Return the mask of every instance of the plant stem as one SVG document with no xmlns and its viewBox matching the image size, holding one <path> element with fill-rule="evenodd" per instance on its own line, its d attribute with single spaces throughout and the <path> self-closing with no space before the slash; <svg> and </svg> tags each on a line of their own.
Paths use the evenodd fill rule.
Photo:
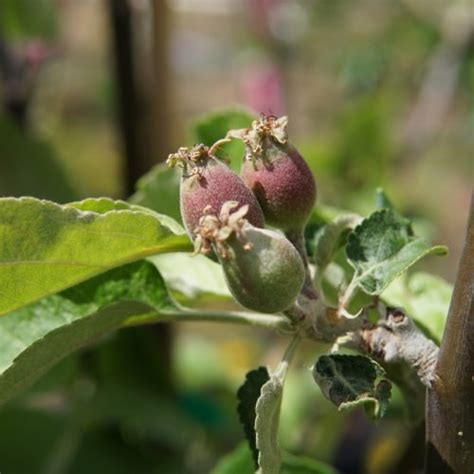
<svg viewBox="0 0 474 474">
<path fill-rule="evenodd" d="M 285 362 L 289 365 L 291 362 L 298 346 L 301 340 L 301 336 L 299 334 L 295 334 L 290 342 L 290 343 L 286 349 L 281 362 Z"/>
<path fill-rule="evenodd" d="M 460 473 L 472 473 L 474 462 L 474 197 L 472 195 L 465 244 L 459 266 L 445 330 L 435 371 L 435 380 L 432 389 L 428 391 L 427 408 L 427 446 L 425 472 L 429 474 Z"/>
<path fill-rule="evenodd" d="M 175 310 L 165 310 L 158 313 L 149 313 L 143 316 L 135 317 L 127 321 L 126 326 L 132 326 L 164 322 L 213 322 L 233 324 L 251 325 L 274 330 L 279 330 L 285 332 L 292 332 L 293 328 L 291 324 L 285 316 L 273 314 L 267 314 L 238 311 L 214 311 L 194 309 L 179 307 Z"/>
<path fill-rule="evenodd" d="M 353 296 L 354 291 L 356 290 L 359 279 L 359 274 L 357 270 L 356 270 L 353 275 L 352 279 L 345 290 L 343 294 L 339 299 L 338 306 L 338 310 L 341 314 L 345 311 Z"/>
</svg>

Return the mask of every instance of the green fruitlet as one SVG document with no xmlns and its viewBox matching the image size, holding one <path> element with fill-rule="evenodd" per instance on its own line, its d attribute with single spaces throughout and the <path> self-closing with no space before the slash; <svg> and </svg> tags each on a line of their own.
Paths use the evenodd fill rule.
<svg viewBox="0 0 474 474">
<path fill-rule="evenodd" d="M 244 181 L 252 190 L 260 203 L 267 223 L 286 232 L 303 229 L 313 208 L 316 198 L 316 186 L 314 178 L 307 164 L 295 148 L 289 143 L 286 130 L 287 126 L 287 117 L 277 118 L 270 116 L 254 121 L 249 129 L 240 132 L 239 136 L 246 142 L 246 153 L 241 173 Z"/>
<path fill-rule="evenodd" d="M 247 205 L 231 213 L 239 204 L 231 201 L 224 204 L 219 215 L 207 214 L 200 219 L 200 224 L 196 230 L 196 250 L 206 254 L 212 250 L 216 253 L 223 269 L 227 284 L 234 298 L 242 305 L 252 310 L 267 313 L 277 313 L 289 308 L 297 298 L 303 286 L 305 275 L 305 270 L 302 259 L 293 245 L 279 232 L 254 227 L 244 217 L 248 211 Z"/>
<path fill-rule="evenodd" d="M 183 171 L 180 189 L 180 203 L 182 219 L 190 235 L 193 236 L 200 219 L 204 213 L 204 209 L 215 214 L 219 212 L 224 202 L 230 199 L 238 202 L 240 206 L 248 205 L 248 219 L 251 224 L 257 227 L 264 227 L 264 219 L 262 209 L 250 189 L 246 186 L 241 177 L 213 156 L 209 148 L 201 144 L 190 149 L 185 147 L 180 148 L 177 153 L 170 155 L 167 162 L 170 166 L 181 166 Z"/>
</svg>

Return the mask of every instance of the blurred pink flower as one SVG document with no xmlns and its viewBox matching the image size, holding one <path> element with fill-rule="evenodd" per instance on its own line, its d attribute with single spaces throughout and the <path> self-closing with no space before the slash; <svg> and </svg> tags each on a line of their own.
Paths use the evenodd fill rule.
<svg viewBox="0 0 474 474">
<path fill-rule="evenodd" d="M 275 66 L 269 60 L 259 58 L 260 60 L 253 61 L 242 68 L 240 79 L 240 89 L 243 102 L 257 112 L 267 114 L 282 115 L 284 111 L 283 87 L 281 75 Z"/>
</svg>

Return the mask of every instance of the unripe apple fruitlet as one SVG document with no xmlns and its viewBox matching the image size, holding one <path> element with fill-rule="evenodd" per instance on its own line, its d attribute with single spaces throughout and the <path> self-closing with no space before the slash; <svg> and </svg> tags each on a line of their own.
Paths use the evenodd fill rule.
<svg viewBox="0 0 474 474">
<path fill-rule="evenodd" d="M 185 147 L 180 148 L 177 153 L 171 154 L 166 162 L 172 167 L 177 165 L 183 168 L 180 190 L 180 204 L 182 218 L 188 232 L 192 237 L 200 219 L 203 215 L 205 207 L 210 212 L 217 214 L 225 201 L 230 200 L 238 202 L 240 206 L 248 205 L 248 219 L 251 224 L 257 227 L 264 227 L 264 217 L 260 206 L 255 197 L 239 175 L 221 162 L 211 154 L 208 147 L 201 144 L 190 149 Z"/>
<path fill-rule="evenodd" d="M 222 266 L 227 284 L 234 298 L 242 305 L 252 310 L 267 313 L 281 312 L 292 305 L 301 291 L 305 276 L 305 269 L 301 257 L 291 242 L 278 232 L 254 227 L 244 217 L 248 211 L 248 206 L 238 207 L 238 203 L 229 201 L 223 205 L 219 215 L 207 214 L 200 219 L 200 224 L 196 230 L 196 250 L 206 254 L 212 250 L 216 253 Z"/>
<path fill-rule="evenodd" d="M 316 186 L 314 178 L 307 164 L 295 148 L 289 143 L 287 135 L 287 117 L 276 118 L 272 116 L 267 116 L 254 121 L 249 129 L 242 131 L 240 136 L 246 144 L 246 153 L 241 173 L 244 181 L 252 190 L 260 203 L 267 223 L 286 232 L 291 231 L 299 231 L 303 229 L 310 215 L 316 200 Z"/>
</svg>

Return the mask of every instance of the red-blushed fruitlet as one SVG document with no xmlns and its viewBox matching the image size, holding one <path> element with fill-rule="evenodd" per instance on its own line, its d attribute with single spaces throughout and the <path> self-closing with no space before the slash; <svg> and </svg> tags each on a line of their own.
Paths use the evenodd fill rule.
<svg viewBox="0 0 474 474">
<path fill-rule="evenodd" d="M 239 208 L 238 202 L 228 201 L 223 205 L 219 215 L 207 214 L 202 217 L 196 231 L 195 243 L 197 252 L 207 253 L 215 252 L 222 267 L 228 287 L 235 299 L 242 305 L 252 310 L 267 313 L 274 313 L 286 310 L 293 304 L 300 293 L 305 279 L 305 270 L 301 256 L 292 244 L 279 232 L 254 227 L 244 218 L 248 211 L 248 205 Z"/>
<path fill-rule="evenodd" d="M 259 204 L 252 192 L 245 184 L 240 176 L 214 157 L 207 146 L 200 144 L 190 149 L 183 147 L 176 153 L 169 156 L 167 162 L 170 166 L 180 165 L 183 169 L 180 191 L 180 204 L 182 218 L 189 234 L 193 237 L 194 232 L 206 208 L 208 212 L 218 213 L 221 209 L 224 202 L 230 200 L 238 202 L 240 206 L 248 205 L 248 221 L 256 227 L 264 227 L 263 213 Z"/>
<path fill-rule="evenodd" d="M 310 215 L 316 200 L 316 186 L 314 178 L 307 164 L 295 148 L 289 143 L 286 130 L 287 126 L 287 117 L 277 118 L 270 116 L 254 121 L 249 129 L 240 132 L 240 136 L 246 144 L 246 153 L 241 173 L 244 181 L 252 190 L 261 206 L 267 223 L 286 232 L 303 229 Z"/>
</svg>

